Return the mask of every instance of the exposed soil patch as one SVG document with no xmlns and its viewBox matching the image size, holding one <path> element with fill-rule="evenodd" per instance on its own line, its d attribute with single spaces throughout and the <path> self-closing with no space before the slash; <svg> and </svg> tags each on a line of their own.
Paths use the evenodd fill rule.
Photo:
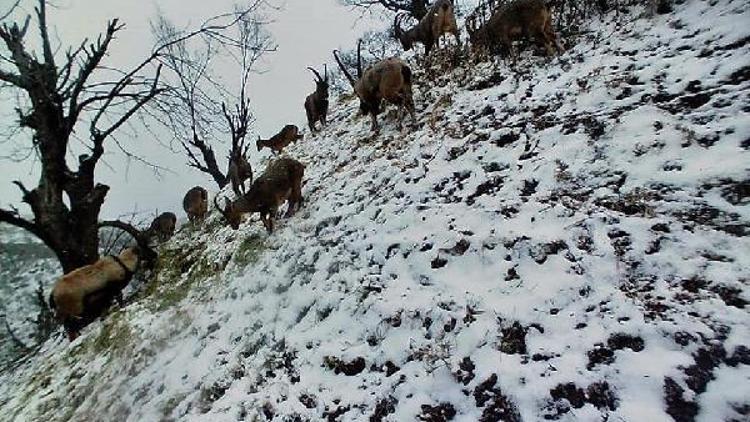
<svg viewBox="0 0 750 422">
<path fill-rule="evenodd" d="M 344 375 L 353 376 L 362 372 L 366 367 L 365 359 L 362 357 L 358 357 L 348 363 L 334 356 L 326 356 L 324 359 L 324 364 L 328 369 L 333 370 L 335 374 L 343 373 Z"/>
<path fill-rule="evenodd" d="M 421 421 L 430 422 L 443 422 L 452 420 L 455 417 L 456 413 L 455 407 L 450 403 L 441 403 L 437 405 L 432 405 L 424 404 L 421 406 L 422 412 L 417 418 Z"/>
<path fill-rule="evenodd" d="M 511 354 L 527 354 L 527 348 L 525 338 L 528 330 L 517 321 L 511 325 L 502 329 L 502 338 L 499 350 L 504 353 Z"/>
<path fill-rule="evenodd" d="M 641 352 L 644 348 L 644 343 L 643 339 L 639 337 L 621 333 L 615 333 L 607 341 L 607 345 L 599 343 L 595 345 L 593 350 L 590 350 L 587 354 L 590 362 L 587 365 L 587 369 L 591 370 L 598 365 L 603 364 L 608 365 L 614 362 L 615 358 L 615 351 L 628 348 L 635 352 Z"/>
<path fill-rule="evenodd" d="M 379 400 L 375 408 L 374 413 L 370 416 L 369 421 L 372 422 L 380 422 L 384 420 L 388 415 L 395 412 L 395 407 L 398 403 L 398 400 L 394 396 L 389 396 L 380 400 Z"/>
<path fill-rule="evenodd" d="M 492 374 L 488 379 L 477 385 L 473 393 L 476 406 L 480 408 L 485 407 L 480 418 L 480 422 L 491 422 L 495 421 L 518 422 L 522 421 L 520 413 L 516 405 L 508 397 L 504 395 L 499 386 L 496 386 L 498 378 L 496 374 Z"/>
</svg>

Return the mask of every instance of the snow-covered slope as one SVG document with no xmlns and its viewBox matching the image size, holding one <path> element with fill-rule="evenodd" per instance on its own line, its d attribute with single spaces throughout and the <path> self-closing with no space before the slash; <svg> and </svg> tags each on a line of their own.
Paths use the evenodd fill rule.
<svg viewBox="0 0 750 422">
<path fill-rule="evenodd" d="M 59 266 L 52 252 L 33 236 L 21 229 L 6 225 L 0 225 L 0 296 L 4 297 L 0 304 L 0 369 L 19 356 L 20 347 L 11 337 L 8 331 L 8 327 L 26 347 L 34 344 L 34 322 L 39 310 L 36 294 L 37 288 L 49 286 L 55 279 L 59 270 Z"/>
<path fill-rule="evenodd" d="M 0 413 L 18 420 L 341 420 L 484 420 L 746 420 L 750 411 L 750 320 L 747 309 L 750 254 L 748 197 L 750 132 L 750 27 L 747 1 L 690 1 L 677 6 L 674 15 L 593 25 L 591 34 L 557 59 L 525 58 L 512 69 L 502 63 L 437 72 L 437 87 L 417 86 L 419 129 L 397 131 L 392 112 L 382 120 L 383 131 L 376 139 L 369 135 L 369 120 L 355 117 L 357 101 L 343 101 L 333 108 L 329 127 L 286 151 L 307 165 L 304 208 L 268 237 L 255 217 L 236 232 L 222 226 L 214 213 L 202 228 L 185 227 L 162 250 L 158 273 L 127 306 L 93 325 L 72 345 L 59 337 L 14 371 L 0 376 Z"/>
</svg>

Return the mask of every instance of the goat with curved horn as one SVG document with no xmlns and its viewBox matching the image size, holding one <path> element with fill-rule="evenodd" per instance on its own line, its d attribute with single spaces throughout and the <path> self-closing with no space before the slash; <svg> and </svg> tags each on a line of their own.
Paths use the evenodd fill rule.
<svg viewBox="0 0 750 422">
<path fill-rule="evenodd" d="M 285 202 L 290 203 L 285 216 L 290 217 L 302 204 L 303 199 L 301 189 L 305 166 L 301 163 L 293 159 L 284 157 L 270 162 L 262 175 L 256 179 L 247 193 L 233 201 L 225 200 L 226 207 L 222 209 L 214 198 L 214 203 L 226 222 L 235 230 L 239 228 L 243 214 L 259 212 L 261 220 L 270 234 L 273 230 L 274 222 L 279 207 Z"/>
<path fill-rule="evenodd" d="M 429 55 L 432 47 L 436 45 L 439 47 L 439 42 L 441 35 L 452 33 L 460 44 L 459 30 L 456 21 L 454 10 L 454 6 L 451 0 L 437 0 L 430 8 L 427 14 L 411 29 L 404 31 L 401 27 L 401 22 L 405 16 L 404 14 L 397 14 L 394 20 L 394 34 L 401 43 L 403 48 L 407 51 L 411 49 L 415 43 L 422 43 L 425 47 L 425 55 Z"/>
<path fill-rule="evenodd" d="M 354 88 L 356 83 L 353 77 L 352 76 L 346 69 L 338 54 L 338 50 L 334 50 L 333 53 L 335 59 L 339 66 L 339 67 L 344 74 L 347 79 L 350 83 L 353 88 Z"/>
<path fill-rule="evenodd" d="M 362 74 L 361 67 L 361 39 L 358 44 L 357 61 L 359 76 L 356 81 L 346 69 L 339 57 L 338 52 L 334 50 L 334 56 L 342 71 L 350 82 L 360 100 L 360 112 L 364 115 L 370 115 L 372 120 L 371 130 L 376 133 L 379 129 L 376 116 L 380 113 L 382 99 L 404 108 L 408 111 L 413 122 L 416 122 L 412 90 L 412 72 L 406 63 L 397 58 L 390 58 L 379 61 L 370 66 Z M 401 125 L 402 113 L 399 113 L 399 128 Z"/>
<path fill-rule="evenodd" d="M 552 56 L 555 52 L 562 53 L 564 49 L 553 28 L 550 7 L 544 0 L 514 0 L 494 12 L 487 22 L 481 25 L 477 25 L 476 18 L 477 12 L 471 19 L 467 19 L 467 29 L 470 41 L 474 50 L 502 48 L 505 52 L 515 58 L 517 54 L 513 47 L 513 41 L 520 38 L 532 39 L 546 50 L 547 55 Z"/>
<path fill-rule="evenodd" d="M 307 68 L 316 76 L 316 88 L 314 92 L 306 97 L 304 105 L 309 127 L 311 132 L 316 132 L 315 123 L 319 121 L 323 127 L 326 125 L 326 119 L 328 108 L 328 92 L 329 88 L 327 67 L 324 63 L 324 69 L 325 79 L 321 77 L 319 73 L 314 68 L 310 67 Z"/>
</svg>

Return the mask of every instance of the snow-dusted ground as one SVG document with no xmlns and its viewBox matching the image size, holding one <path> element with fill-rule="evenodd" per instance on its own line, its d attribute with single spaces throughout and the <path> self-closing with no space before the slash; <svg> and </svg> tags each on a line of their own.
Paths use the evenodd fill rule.
<svg viewBox="0 0 750 422">
<path fill-rule="evenodd" d="M 591 35 L 554 60 L 526 57 L 512 71 L 503 63 L 442 73 L 435 88 L 416 87 L 420 129 L 398 132 L 392 114 L 382 119 L 382 134 L 372 139 L 368 119 L 353 117 L 358 106 L 354 100 L 335 105 L 327 128 L 286 151 L 306 164 L 305 207 L 268 237 L 255 216 L 236 232 L 221 226 L 214 212 L 202 228 L 186 227 L 162 249 L 160 271 L 125 308 L 92 325 L 73 345 L 58 337 L 15 371 L 0 375 L 0 413 L 16 420 L 265 420 L 528 420 L 747 420 L 750 410 L 750 320 L 747 309 L 750 256 L 750 213 L 748 209 L 750 128 L 750 11 L 746 1 L 689 1 L 676 6 L 675 14 L 594 24 Z"/>
<path fill-rule="evenodd" d="M 0 368 L 5 367 L 13 358 L 18 357 L 19 347 L 10 337 L 7 327 L 27 346 L 33 346 L 34 322 L 39 310 L 36 300 L 36 291 L 40 285 L 46 288 L 55 280 L 59 271 L 59 266 L 51 251 L 44 246 L 38 239 L 21 229 L 6 225 L 0 225 L 0 295 L 4 298 L 0 303 Z"/>
</svg>

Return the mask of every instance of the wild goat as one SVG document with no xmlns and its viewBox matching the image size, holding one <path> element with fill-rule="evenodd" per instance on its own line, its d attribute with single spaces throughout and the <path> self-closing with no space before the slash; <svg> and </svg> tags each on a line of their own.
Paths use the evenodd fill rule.
<svg viewBox="0 0 750 422">
<path fill-rule="evenodd" d="M 298 140 L 303 139 L 304 136 L 299 134 L 298 126 L 289 124 L 285 126 L 281 131 L 269 139 L 264 140 L 259 137 L 257 143 L 256 143 L 258 151 L 261 151 L 263 147 L 268 147 L 276 154 L 282 152 L 284 148 L 292 142 Z"/>
<path fill-rule="evenodd" d="M 360 110 L 363 115 L 370 114 L 372 121 L 371 130 L 377 133 L 379 129 L 377 117 L 381 110 L 381 101 L 385 100 L 399 106 L 399 127 L 401 127 L 402 113 L 402 106 L 409 112 L 412 122 L 416 123 L 415 112 L 412 91 L 412 73 L 410 68 L 401 60 L 397 58 L 388 58 L 375 63 L 362 72 L 361 57 L 361 40 L 357 50 L 357 80 L 348 72 L 340 59 L 335 49 L 333 53 L 336 60 L 343 73 L 349 81 L 360 100 Z"/>
<path fill-rule="evenodd" d="M 137 247 L 125 248 L 118 256 L 111 256 L 103 257 L 93 264 L 79 268 L 66 274 L 55 283 L 49 298 L 50 306 L 54 311 L 57 319 L 61 321 L 71 341 L 79 335 L 81 329 L 103 314 L 116 298 L 119 305 L 123 306 L 122 290 L 127 286 L 142 261 L 155 257 L 154 251 L 145 251 Z"/>
<path fill-rule="evenodd" d="M 498 43 L 515 58 L 512 41 L 519 38 L 529 39 L 533 37 L 535 41 L 544 47 L 548 55 L 553 55 L 556 49 L 560 52 L 564 51 L 552 27 L 551 12 L 543 0 L 515 0 L 496 11 L 485 24 L 478 28 L 475 26 L 477 18 L 467 20 L 467 25 L 470 41 L 474 49 L 486 48 L 493 51 Z"/>
<path fill-rule="evenodd" d="M 156 236 L 159 241 L 163 242 L 171 238 L 175 231 L 177 216 L 171 212 L 165 212 L 154 218 L 149 228 L 145 233 L 147 238 L 151 238 Z"/>
<path fill-rule="evenodd" d="M 215 197 L 214 204 L 221 213 L 226 221 L 233 229 L 237 230 L 241 222 L 242 214 L 258 212 L 263 223 L 269 233 L 273 233 L 274 221 L 279 208 L 287 199 L 289 204 L 286 216 L 291 216 L 302 204 L 302 199 L 301 189 L 305 166 L 296 160 L 289 158 L 280 158 L 269 163 L 264 173 L 255 180 L 247 193 L 234 201 L 225 198 L 225 206 L 222 210 Z"/>
<path fill-rule="evenodd" d="M 439 46 L 439 39 L 443 34 L 452 33 L 460 44 L 459 32 L 454 12 L 454 7 L 451 0 L 437 0 L 430 8 L 425 16 L 421 19 L 417 25 L 405 32 L 401 27 L 401 21 L 405 15 L 397 15 L 394 20 L 394 32 L 396 37 L 401 43 L 405 51 L 409 51 L 415 42 L 422 43 L 425 47 L 425 55 L 429 55 L 433 45 Z"/>
<path fill-rule="evenodd" d="M 208 192 L 203 187 L 196 186 L 189 190 L 184 197 L 183 202 L 183 207 L 187 215 L 190 222 L 201 220 L 204 218 L 208 210 Z"/>
<path fill-rule="evenodd" d="M 308 124 L 311 132 L 315 132 L 315 123 L 320 121 L 321 126 L 325 126 L 328 107 L 328 92 L 329 88 L 327 66 L 324 64 L 324 72 L 325 78 L 321 78 L 320 74 L 313 67 L 308 67 L 309 70 L 313 72 L 316 78 L 315 82 L 316 86 L 315 92 L 307 96 L 304 105 L 306 112 Z"/>
<path fill-rule="evenodd" d="M 237 151 L 230 154 L 229 161 L 229 166 L 227 175 L 232 187 L 232 189 L 237 196 L 243 194 L 246 190 L 245 185 L 245 181 L 249 179 L 251 183 L 253 178 L 252 169 L 246 157 L 242 152 Z"/>
</svg>

